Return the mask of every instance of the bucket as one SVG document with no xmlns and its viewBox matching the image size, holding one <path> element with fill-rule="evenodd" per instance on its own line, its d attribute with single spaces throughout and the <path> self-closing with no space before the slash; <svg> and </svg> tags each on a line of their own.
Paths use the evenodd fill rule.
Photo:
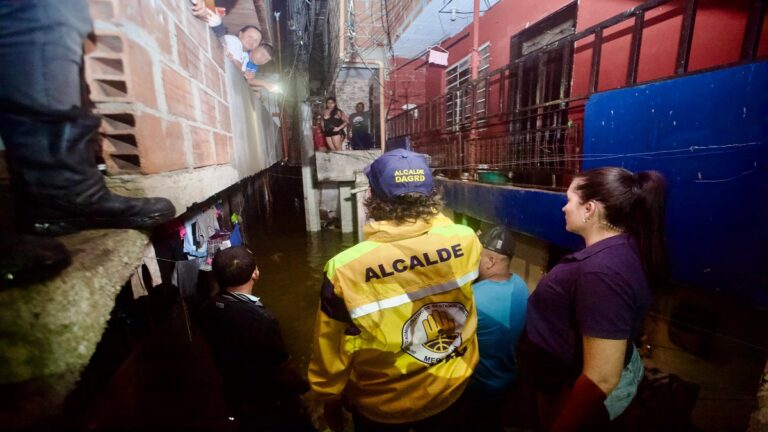
<svg viewBox="0 0 768 432">
<path fill-rule="evenodd" d="M 508 182 L 508 178 L 504 173 L 497 171 L 478 171 L 477 173 L 478 181 L 483 183 L 498 184 L 504 184 Z"/>
</svg>

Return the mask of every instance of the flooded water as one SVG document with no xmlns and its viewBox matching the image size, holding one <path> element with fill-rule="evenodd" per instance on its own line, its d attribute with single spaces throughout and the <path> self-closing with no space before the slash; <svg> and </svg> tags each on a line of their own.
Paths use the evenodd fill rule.
<svg viewBox="0 0 768 432">
<path fill-rule="evenodd" d="M 255 254 L 260 272 L 260 279 L 254 288 L 254 295 L 260 297 L 263 303 L 278 319 L 288 349 L 298 370 L 305 374 L 309 360 L 316 316 L 325 262 L 336 254 L 353 245 L 355 241 L 353 234 L 343 234 L 338 230 L 326 230 L 315 233 L 306 233 L 305 226 L 300 173 L 298 169 L 284 166 L 271 169 L 269 174 L 254 181 L 244 192 L 244 236 L 248 247 Z"/>
<path fill-rule="evenodd" d="M 263 303 L 279 320 L 287 347 L 300 371 L 305 374 L 308 365 L 323 273 L 323 266 L 328 259 L 344 249 L 355 244 L 352 234 L 342 234 L 338 231 L 323 231 L 316 233 L 305 233 L 303 224 L 292 229 L 288 227 L 283 230 L 255 230 L 247 234 L 248 244 L 256 256 L 261 278 L 254 289 L 254 295 L 260 297 Z"/>
</svg>

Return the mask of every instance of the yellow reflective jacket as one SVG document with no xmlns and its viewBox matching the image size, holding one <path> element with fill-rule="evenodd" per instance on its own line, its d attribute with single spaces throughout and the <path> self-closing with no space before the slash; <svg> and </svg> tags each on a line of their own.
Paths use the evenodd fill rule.
<svg viewBox="0 0 768 432">
<path fill-rule="evenodd" d="M 332 399 L 344 393 L 362 415 L 374 421 L 386 423 L 405 423 L 424 419 L 445 409 L 460 396 L 479 359 L 476 335 L 477 319 L 471 284 L 477 275 L 481 246 L 474 232 L 468 227 L 455 224 L 442 214 L 427 222 L 422 221 L 397 226 L 387 222 L 371 222 L 366 227 L 366 240 L 337 255 L 326 263 L 320 309 L 317 316 L 313 354 L 309 367 L 309 383 L 321 399 Z"/>
</svg>

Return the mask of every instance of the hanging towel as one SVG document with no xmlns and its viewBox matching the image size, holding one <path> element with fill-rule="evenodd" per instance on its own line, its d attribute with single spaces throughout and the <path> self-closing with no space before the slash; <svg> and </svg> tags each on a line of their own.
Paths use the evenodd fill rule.
<svg viewBox="0 0 768 432">
<path fill-rule="evenodd" d="M 144 250 L 142 264 L 137 267 L 133 272 L 131 276 L 131 285 L 134 297 L 136 299 L 142 296 L 148 295 L 148 288 L 154 287 L 159 285 L 162 283 L 162 279 L 155 250 L 153 244 L 150 242 Z M 148 287 L 143 276 L 143 268 L 146 267 L 149 273 L 151 281 L 149 283 Z"/>
</svg>

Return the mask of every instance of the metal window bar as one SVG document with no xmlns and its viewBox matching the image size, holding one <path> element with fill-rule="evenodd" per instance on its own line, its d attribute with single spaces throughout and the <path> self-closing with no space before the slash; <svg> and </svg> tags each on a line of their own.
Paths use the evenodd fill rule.
<svg viewBox="0 0 768 432">
<path fill-rule="evenodd" d="M 645 13 L 672 0 L 653 0 L 637 6 L 579 32 L 561 39 L 526 55 L 494 71 L 487 71 L 489 62 L 483 64 L 483 77 L 472 83 L 467 74 L 462 77 L 460 66 L 469 67 L 461 61 L 448 72 L 446 93 L 418 107 L 419 119 L 405 112 L 388 120 L 388 124 L 400 126 L 387 128 L 398 136 L 410 135 L 415 149 L 431 154 L 433 166 L 455 176 L 476 168 L 505 170 L 514 183 L 542 187 L 563 187 L 568 177 L 579 170 L 583 131 L 581 120 L 585 103 L 589 96 L 599 89 L 599 72 L 604 30 L 633 18 L 634 24 L 627 60 L 627 85 L 637 84 Z M 569 79 L 572 66 L 572 55 L 575 42 L 587 38 L 592 38 L 592 60 L 590 64 L 588 89 L 585 95 L 571 96 Z M 753 0 L 741 52 L 743 59 L 755 59 L 766 8 L 763 0 Z M 696 0 L 686 0 L 675 74 L 687 73 L 697 4 Z M 468 141 L 472 120 L 479 131 L 477 138 Z M 544 73 L 541 80 L 526 79 L 526 73 Z M 468 166 L 467 154 L 473 152 L 474 166 Z M 560 78 L 559 87 L 555 87 L 558 65 Z M 562 59 L 562 63 L 548 63 L 549 59 Z"/>
</svg>

